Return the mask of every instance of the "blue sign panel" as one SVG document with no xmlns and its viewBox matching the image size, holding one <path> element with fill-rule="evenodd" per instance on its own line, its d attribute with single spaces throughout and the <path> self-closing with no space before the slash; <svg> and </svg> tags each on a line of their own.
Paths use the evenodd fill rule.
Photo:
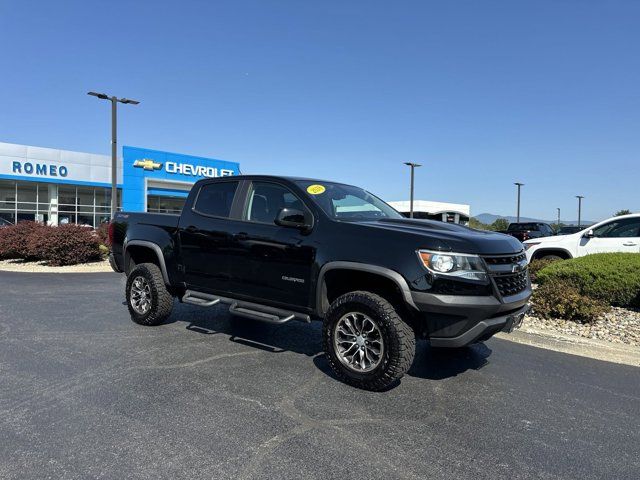
<svg viewBox="0 0 640 480">
<path fill-rule="evenodd" d="M 172 191 L 169 185 L 173 182 L 188 183 L 194 183 L 201 178 L 227 176 L 240 174 L 238 163 L 220 160 L 126 146 L 123 149 L 123 209 L 127 211 L 144 211 L 146 203 L 147 187 L 148 180 L 153 180 L 154 189 L 148 188 L 154 194 L 160 194 L 165 191 L 167 195 L 184 196 L 184 192 Z M 167 188 L 163 188 L 162 182 L 167 182 Z"/>
</svg>

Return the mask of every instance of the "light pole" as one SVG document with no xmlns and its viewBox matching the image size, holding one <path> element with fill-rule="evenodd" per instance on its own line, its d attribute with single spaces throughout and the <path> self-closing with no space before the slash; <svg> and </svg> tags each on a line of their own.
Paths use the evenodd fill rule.
<svg viewBox="0 0 640 480">
<path fill-rule="evenodd" d="M 578 200 L 578 227 L 582 226 L 581 225 L 581 207 L 582 199 L 586 197 L 579 195 L 575 196 Z"/>
<path fill-rule="evenodd" d="M 414 193 L 414 170 L 416 167 L 420 167 L 423 165 L 419 164 L 410 162 L 405 162 L 404 164 L 410 167 L 411 171 L 410 178 L 410 218 L 413 218 L 413 213 Z"/>
<path fill-rule="evenodd" d="M 560 208 L 557 208 L 557 226 L 556 235 L 560 229 L 560 218 L 561 212 Z"/>
<path fill-rule="evenodd" d="M 521 222 L 520 221 L 520 207 L 521 191 L 521 187 L 525 184 L 518 182 L 513 183 L 517 186 L 517 223 Z"/>
<path fill-rule="evenodd" d="M 102 93 L 88 92 L 88 95 L 94 96 L 100 99 L 111 101 L 112 106 L 111 110 L 112 114 L 112 138 L 111 142 L 112 146 L 112 161 L 111 182 L 112 186 L 111 199 L 111 217 L 112 219 L 117 210 L 117 103 L 137 105 L 141 102 L 125 98 L 118 98 L 115 96 L 110 96 Z"/>
</svg>

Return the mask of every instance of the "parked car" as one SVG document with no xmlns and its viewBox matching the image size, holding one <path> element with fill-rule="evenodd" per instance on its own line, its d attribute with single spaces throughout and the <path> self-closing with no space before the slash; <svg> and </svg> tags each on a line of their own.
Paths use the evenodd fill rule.
<svg viewBox="0 0 640 480">
<path fill-rule="evenodd" d="M 4 227 L 9 226 L 14 224 L 12 223 L 7 220 L 3 218 L 0 218 L 0 227 Z"/>
<path fill-rule="evenodd" d="M 627 252 L 640 253 L 640 214 L 633 214 L 610 218 L 573 234 L 529 240 L 524 242 L 527 257 L 529 261 L 536 259 L 565 259 L 583 256 L 588 254 L 610 252 Z"/>
<path fill-rule="evenodd" d="M 555 235 L 552 228 L 549 224 L 537 222 L 528 222 L 524 223 L 513 223 L 509 224 L 508 229 L 503 232 L 514 237 L 521 241 L 524 241 L 530 239 L 551 236 Z"/>
<path fill-rule="evenodd" d="M 516 239 L 493 232 L 477 231 L 463 226 L 427 220 L 407 219 L 375 196 L 358 187 L 316 180 L 267 176 L 238 176 L 200 180 L 193 186 L 180 215 L 118 212 L 110 226 L 112 251 L 110 258 L 115 270 L 127 273 L 126 300 L 133 321 L 143 325 L 159 325 L 170 316 L 174 297 L 185 303 L 205 307 L 226 303 L 234 316 L 273 323 L 323 321 L 323 345 L 327 360 L 336 375 L 345 382 L 364 389 L 381 390 L 396 382 L 412 366 L 417 338 L 428 338 L 435 347 L 460 347 L 490 338 L 496 333 L 518 327 L 527 311 L 531 288 L 523 246 Z"/>
</svg>

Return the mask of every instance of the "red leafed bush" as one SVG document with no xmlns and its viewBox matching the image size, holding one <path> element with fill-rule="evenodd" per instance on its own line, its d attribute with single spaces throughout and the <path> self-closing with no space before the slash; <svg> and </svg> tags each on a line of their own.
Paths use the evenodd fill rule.
<svg viewBox="0 0 640 480">
<path fill-rule="evenodd" d="M 109 224 L 110 223 L 106 222 L 99 225 L 95 232 L 98 237 L 101 244 L 107 246 L 109 246 L 109 237 L 108 232 L 109 228 Z"/>
<path fill-rule="evenodd" d="M 31 240 L 36 237 L 46 235 L 46 231 L 50 228 L 42 224 L 31 221 L 23 221 L 11 226 L 0 228 L 0 259 L 23 259 L 29 261 L 43 259 L 38 254 L 38 252 L 31 249 Z"/>
<path fill-rule="evenodd" d="M 39 238 L 32 237 L 31 248 L 44 260 L 50 265 L 57 266 L 70 265 L 100 260 L 101 256 L 100 247 L 100 242 L 96 235 L 89 228 L 73 224 L 68 224 L 55 227 L 47 227 L 47 234 Z"/>
</svg>

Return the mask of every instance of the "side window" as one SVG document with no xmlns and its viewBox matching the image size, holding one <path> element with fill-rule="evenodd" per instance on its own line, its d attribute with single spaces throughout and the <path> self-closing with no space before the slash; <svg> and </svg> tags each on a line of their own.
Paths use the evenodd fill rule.
<svg viewBox="0 0 640 480">
<path fill-rule="evenodd" d="M 613 238 L 636 237 L 640 236 L 640 218 L 629 218 L 625 219 L 615 220 L 599 227 L 595 228 L 593 231 L 595 237 L 604 238 Z"/>
<path fill-rule="evenodd" d="M 249 194 L 248 202 L 243 219 L 261 223 L 275 224 L 275 220 L 279 211 L 283 208 L 293 208 L 301 210 L 305 209 L 303 203 L 287 188 L 281 185 L 265 182 L 253 182 Z"/>
<path fill-rule="evenodd" d="M 207 184 L 202 187 L 199 192 L 194 209 L 199 213 L 207 215 L 222 217 L 228 217 L 230 213 L 233 200 L 239 182 L 221 182 Z"/>
</svg>

